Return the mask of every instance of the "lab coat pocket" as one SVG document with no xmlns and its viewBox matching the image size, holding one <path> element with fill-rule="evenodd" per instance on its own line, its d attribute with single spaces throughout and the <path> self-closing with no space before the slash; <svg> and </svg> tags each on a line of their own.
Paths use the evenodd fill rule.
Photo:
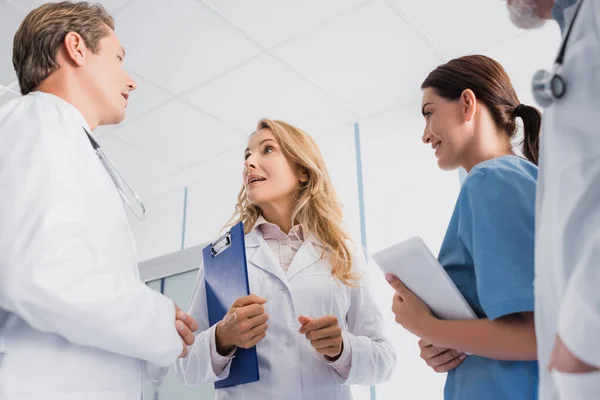
<svg viewBox="0 0 600 400">
<path fill-rule="evenodd" d="M 584 373 L 568 373 L 560 372 L 555 369 L 552 372 L 553 379 L 561 400 L 587 400 L 598 399 L 598 393 L 600 390 L 600 371 Z"/>
</svg>

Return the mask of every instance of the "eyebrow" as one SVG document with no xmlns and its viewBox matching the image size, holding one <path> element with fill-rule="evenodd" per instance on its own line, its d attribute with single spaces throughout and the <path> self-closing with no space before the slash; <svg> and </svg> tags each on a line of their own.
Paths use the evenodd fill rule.
<svg viewBox="0 0 600 400">
<path fill-rule="evenodd" d="M 266 142 L 271 141 L 275 142 L 275 140 L 271 138 L 267 138 L 267 139 L 262 140 L 259 144 L 258 146 L 260 147 L 262 145 Z M 249 147 L 245 149 L 244 153 L 248 152 L 250 149 Z"/>
<path fill-rule="evenodd" d="M 425 108 L 428 104 L 429 105 L 434 103 L 429 102 L 425 103 L 422 107 L 422 110 L 421 110 L 423 117 L 425 114 Z"/>
</svg>

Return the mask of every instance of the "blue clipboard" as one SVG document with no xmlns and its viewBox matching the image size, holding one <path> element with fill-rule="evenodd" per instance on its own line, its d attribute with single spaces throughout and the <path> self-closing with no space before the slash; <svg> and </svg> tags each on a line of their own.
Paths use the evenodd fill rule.
<svg viewBox="0 0 600 400">
<path fill-rule="evenodd" d="M 241 222 L 234 226 L 224 235 L 203 249 L 204 271 L 209 324 L 212 326 L 220 321 L 225 315 L 235 300 L 250 294 L 247 267 L 243 223 Z M 256 347 L 248 349 L 238 348 L 235 353 L 235 357 L 232 359 L 229 376 L 223 380 L 214 383 L 216 389 L 254 382 L 259 380 L 258 362 Z"/>
</svg>

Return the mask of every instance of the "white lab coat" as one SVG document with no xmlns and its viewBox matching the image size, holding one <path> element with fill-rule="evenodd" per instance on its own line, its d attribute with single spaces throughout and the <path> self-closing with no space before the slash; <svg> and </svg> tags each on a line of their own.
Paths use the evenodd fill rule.
<svg viewBox="0 0 600 400">
<path fill-rule="evenodd" d="M 327 258 L 321 260 L 322 248 L 314 237 L 310 237 L 301 245 L 286 274 L 278 263 L 259 230 L 255 229 L 245 236 L 250 292 L 268 299 L 264 307 L 269 316 L 267 336 L 257 345 L 260 381 L 243 385 L 216 390 L 216 399 L 257 400 L 271 399 L 304 400 L 325 399 L 329 400 L 351 399 L 350 385 L 373 385 L 389 379 L 395 367 L 396 358 L 394 348 L 384 336 L 382 316 L 363 280 L 359 288 L 351 288 L 336 281 L 331 274 L 331 265 Z M 200 268 L 192 300 L 190 313 L 199 322 L 200 332 L 187 358 L 176 360 L 176 370 L 179 378 L 189 386 L 226 378 L 229 373 L 230 362 L 219 376 L 214 375 L 210 358 L 210 338 L 214 333 L 215 326 L 209 327 L 206 308 L 206 296 L 203 269 Z M 351 369 L 347 380 L 342 379 L 323 357 L 314 350 L 305 336 L 298 333 L 300 325 L 297 319 L 302 315 L 315 318 L 330 315 L 336 316 L 352 349 Z M 354 271 L 363 274 L 367 267 L 363 252 L 359 248 L 353 253 Z"/>
<path fill-rule="evenodd" d="M 535 256 L 536 262 L 535 292 L 536 300 L 535 318 L 540 368 L 540 400 L 575 400 L 598 399 L 600 391 L 600 372 L 585 374 L 550 373 L 546 370 L 557 332 L 569 348 L 577 357 L 591 365 L 600 366 L 600 221 L 600 2 L 596 0 L 584 0 L 567 45 L 565 59 L 561 74 L 567 83 L 566 95 L 544 111 L 541 139 L 541 154 L 537 193 L 536 244 Z M 572 16 L 575 6 L 568 12 Z"/>
<path fill-rule="evenodd" d="M 73 106 L 50 94 L 34 93 L 8 103 L 0 109 L 0 290 L 0 400 L 137 400 L 141 398 L 143 374 L 155 365 L 166 366 L 173 362 L 181 351 L 181 341 L 174 327 L 174 307 L 171 301 L 148 288 L 139 281 L 134 245 L 123 206 L 114 185 L 97 157 L 83 129 L 89 129 L 84 118 Z"/>
</svg>

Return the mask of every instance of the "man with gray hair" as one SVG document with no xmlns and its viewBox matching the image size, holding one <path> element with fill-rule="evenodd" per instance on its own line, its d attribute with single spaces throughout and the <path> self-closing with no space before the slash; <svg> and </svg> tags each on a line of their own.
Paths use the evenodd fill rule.
<svg viewBox="0 0 600 400">
<path fill-rule="evenodd" d="M 539 400 L 576 400 L 597 399 L 600 394 L 600 272 L 600 132 L 599 126 L 600 92 L 600 0 L 507 0 L 510 17 L 514 24 L 525 29 L 541 27 L 547 19 L 555 19 L 563 32 L 563 42 L 551 72 L 541 71 L 535 75 L 532 87 L 534 96 L 539 104 L 545 107 L 541 139 L 536 211 L 535 288 L 535 317 L 540 369 Z"/>
</svg>

